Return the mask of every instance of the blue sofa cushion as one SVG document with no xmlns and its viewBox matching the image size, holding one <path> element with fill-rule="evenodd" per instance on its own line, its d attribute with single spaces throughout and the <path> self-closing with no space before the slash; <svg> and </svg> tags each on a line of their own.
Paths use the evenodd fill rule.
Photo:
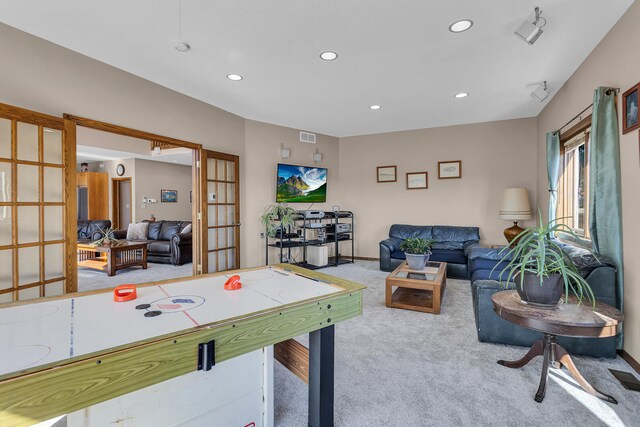
<svg viewBox="0 0 640 427">
<path fill-rule="evenodd" d="M 396 238 L 403 240 L 410 238 L 415 238 L 417 237 L 425 239 L 432 239 L 432 226 L 420 226 L 399 224 L 395 224 L 390 227 L 389 233 L 389 237 Z"/>
<path fill-rule="evenodd" d="M 462 249 L 456 250 L 442 250 L 434 249 L 430 258 L 430 260 L 434 261 L 438 261 L 457 264 L 466 264 L 467 260 L 463 250 Z"/>
<path fill-rule="evenodd" d="M 432 226 L 432 239 L 438 242 L 459 242 L 462 244 L 467 241 L 480 241 L 479 228 L 477 227 L 447 226 Z M 462 245 L 458 248 L 463 249 Z"/>
<path fill-rule="evenodd" d="M 464 243 L 462 242 L 434 242 L 433 246 L 432 247 L 433 249 L 442 250 L 459 250 L 464 248 Z"/>
<path fill-rule="evenodd" d="M 480 280 L 490 280 L 499 282 L 501 284 L 506 284 L 506 279 L 509 273 L 505 272 L 501 278 L 501 270 L 496 269 L 493 273 L 490 269 L 486 270 L 478 270 L 472 271 L 471 279 L 471 283 L 475 283 Z"/>
</svg>

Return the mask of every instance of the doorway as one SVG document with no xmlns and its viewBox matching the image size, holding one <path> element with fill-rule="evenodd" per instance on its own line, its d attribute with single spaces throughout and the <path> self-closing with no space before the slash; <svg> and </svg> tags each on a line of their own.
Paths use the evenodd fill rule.
<svg viewBox="0 0 640 427">
<path fill-rule="evenodd" d="M 125 178 L 112 178 L 112 227 L 117 230 L 122 229 L 132 223 L 132 188 L 131 177 Z"/>
</svg>

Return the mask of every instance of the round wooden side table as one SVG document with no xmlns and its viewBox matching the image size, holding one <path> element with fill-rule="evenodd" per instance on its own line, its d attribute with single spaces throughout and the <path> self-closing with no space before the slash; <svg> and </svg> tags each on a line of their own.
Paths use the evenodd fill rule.
<svg viewBox="0 0 640 427">
<path fill-rule="evenodd" d="M 540 383 L 534 400 L 541 403 L 545 396 L 547 376 L 549 367 L 559 369 L 564 365 L 572 376 L 586 392 L 611 403 L 617 404 L 616 399 L 597 390 L 587 382 L 577 369 L 570 356 L 564 348 L 556 343 L 556 335 L 586 338 L 604 338 L 614 336 L 620 331 L 624 316 L 619 310 L 604 303 L 596 302 L 595 309 L 588 301 L 578 305 L 575 297 L 569 297 L 569 304 L 559 304 L 557 308 L 545 309 L 523 303 L 515 290 L 508 290 L 495 293 L 492 297 L 494 312 L 504 319 L 521 326 L 544 333 L 543 339 L 536 341 L 524 357 L 515 361 L 498 360 L 498 364 L 511 368 L 519 368 L 524 366 L 537 356 L 543 356 L 543 365 Z"/>
</svg>

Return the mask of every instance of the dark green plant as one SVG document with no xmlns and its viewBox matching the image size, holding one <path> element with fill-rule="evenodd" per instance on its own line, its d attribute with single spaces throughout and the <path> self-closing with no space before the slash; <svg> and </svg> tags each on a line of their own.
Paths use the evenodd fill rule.
<svg viewBox="0 0 640 427">
<path fill-rule="evenodd" d="M 555 221 L 545 224 L 540 219 L 539 224 L 526 229 L 517 236 L 510 243 L 514 246 L 502 248 L 500 254 L 505 253 L 500 262 L 509 262 L 499 275 L 502 280 L 503 273 L 508 272 L 506 282 L 512 282 L 515 275 L 520 282 L 518 286 L 522 287 L 522 282 L 525 272 L 535 274 L 539 279 L 541 287 L 545 278 L 555 274 L 561 275 L 563 280 L 565 292 L 565 302 L 567 302 L 570 289 L 574 293 L 580 303 L 585 298 L 595 306 L 595 297 L 589 284 L 580 274 L 577 268 L 571 259 L 551 238 L 560 231 L 574 237 L 578 237 L 570 227 L 565 224 Z"/>
<path fill-rule="evenodd" d="M 276 203 L 268 206 L 263 214 L 260 218 L 262 224 L 265 228 L 268 237 L 275 237 L 278 229 L 282 226 L 282 230 L 291 230 L 291 232 L 295 232 L 296 225 L 295 221 L 298 215 L 296 210 L 290 207 L 285 203 Z"/>
<path fill-rule="evenodd" d="M 413 254 L 431 254 L 431 251 L 434 241 L 430 239 L 418 238 L 406 238 L 401 244 L 399 248 L 406 253 Z"/>
<path fill-rule="evenodd" d="M 122 243 L 122 241 L 114 237 L 115 230 L 109 227 L 105 229 L 98 228 L 102 236 L 97 240 L 91 243 L 96 246 L 101 246 L 112 245 L 116 246 Z"/>
</svg>

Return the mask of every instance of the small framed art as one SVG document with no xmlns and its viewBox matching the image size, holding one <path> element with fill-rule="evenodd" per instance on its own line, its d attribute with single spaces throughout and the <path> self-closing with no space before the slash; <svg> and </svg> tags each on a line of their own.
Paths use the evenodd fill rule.
<svg viewBox="0 0 640 427">
<path fill-rule="evenodd" d="M 177 190 L 161 190 L 161 202 L 174 203 L 178 202 L 177 201 Z"/>
<path fill-rule="evenodd" d="M 639 128 L 640 124 L 638 110 L 639 105 L 638 101 L 639 95 L 640 83 L 638 83 L 623 94 L 622 107 L 623 105 L 623 134 L 625 134 Z"/>
<path fill-rule="evenodd" d="M 411 172 L 406 174 L 406 181 L 407 189 L 428 189 L 428 172 Z"/>
<path fill-rule="evenodd" d="M 377 166 L 377 183 L 392 182 L 397 182 L 397 168 L 394 164 L 393 166 Z"/>
<path fill-rule="evenodd" d="M 461 163 L 460 159 L 455 161 L 442 161 L 438 162 L 438 179 L 456 179 L 461 178 Z"/>
</svg>

